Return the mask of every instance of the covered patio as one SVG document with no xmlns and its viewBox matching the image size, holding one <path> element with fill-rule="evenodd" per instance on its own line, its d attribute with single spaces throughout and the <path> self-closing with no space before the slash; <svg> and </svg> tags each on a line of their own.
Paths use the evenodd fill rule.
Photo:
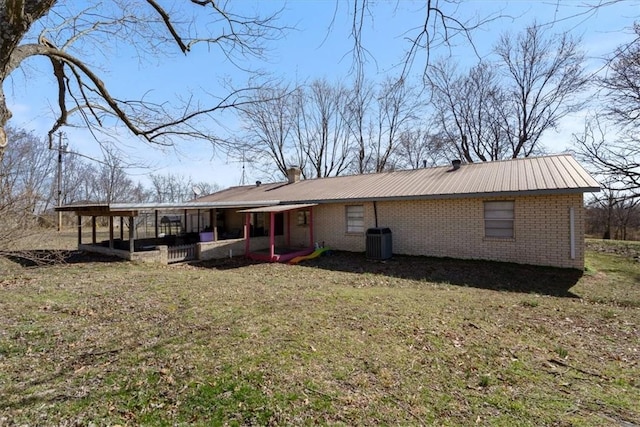
<svg viewBox="0 0 640 427">
<path fill-rule="evenodd" d="M 261 207 L 242 210 L 238 212 L 245 214 L 245 235 L 250 236 L 249 230 L 251 229 L 252 223 L 251 219 L 253 214 L 268 214 L 269 218 L 268 227 L 268 234 L 269 240 L 268 247 L 252 248 L 252 237 L 245 238 L 245 253 L 247 257 L 255 260 L 273 262 L 286 262 L 296 257 L 308 255 L 314 251 L 313 212 L 313 207 L 318 205 L 312 202 L 311 204 L 297 204 L 265 206 Z M 300 212 L 304 213 L 306 210 L 309 214 L 305 221 L 308 221 L 309 234 L 308 235 L 309 239 L 308 244 L 298 245 L 292 245 L 291 237 L 292 235 L 292 213 Z M 286 214 L 286 220 L 282 219 L 286 229 L 282 232 L 284 239 L 278 239 L 276 234 L 279 228 L 276 220 L 278 215 L 283 215 Z"/>
<path fill-rule="evenodd" d="M 151 204 L 147 203 L 137 204 L 83 204 L 69 205 L 56 208 L 58 212 L 74 212 L 77 218 L 78 249 L 109 254 L 132 260 L 167 263 L 195 259 L 209 259 L 243 254 L 244 240 L 249 238 L 254 230 L 245 227 L 242 214 L 238 213 L 238 209 L 274 205 L 279 201 L 256 201 L 252 202 L 196 202 Z M 97 241 L 99 221 L 108 228 L 108 240 Z M 90 217 L 91 238 L 89 242 L 83 228 L 87 226 L 86 217 Z M 266 238 L 261 238 L 263 247 L 266 243 Z"/>
</svg>

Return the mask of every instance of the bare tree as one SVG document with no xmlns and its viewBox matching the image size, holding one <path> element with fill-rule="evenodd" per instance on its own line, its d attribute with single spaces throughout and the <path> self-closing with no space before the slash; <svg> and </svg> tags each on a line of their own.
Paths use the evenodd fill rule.
<svg viewBox="0 0 640 427">
<path fill-rule="evenodd" d="M 574 134 L 574 144 L 577 149 L 577 155 L 581 160 L 590 165 L 591 172 L 608 182 L 610 187 L 620 190 L 626 190 L 637 194 L 640 189 L 640 147 L 638 143 L 638 139 L 631 130 L 620 134 L 607 129 L 606 120 L 601 116 L 596 114 L 585 121 L 584 131 L 580 134 Z"/>
<path fill-rule="evenodd" d="M 593 172 L 615 183 L 618 190 L 626 190 L 636 196 L 640 195 L 640 25 L 636 24 L 634 28 L 636 36 L 633 41 L 620 46 L 613 54 L 606 77 L 599 80 L 603 90 L 603 110 L 587 120 L 584 131 L 579 135 L 574 135 L 575 144 L 582 159 L 591 165 Z"/>
<path fill-rule="evenodd" d="M 171 144 L 173 135 L 182 138 L 201 138 L 216 141 L 216 136 L 204 130 L 211 127 L 197 126 L 200 120 L 214 117 L 212 113 L 245 103 L 250 88 L 234 90 L 207 105 L 202 105 L 189 95 L 181 104 L 172 105 L 166 102 L 141 99 L 123 99 L 112 93 L 86 58 L 104 51 L 109 61 L 108 46 L 123 43 L 134 48 L 141 56 L 165 54 L 177 51 L 187 54 L 200 45 L 219 52 L 225 60 L 242 67 L 241 59 L 263 57 L 266 42 L 280 35 L 281 29 L 274 24 L 278 13 L 266 17 L 242 15 L 234 12 L 230 1 L 192 0 L 173 5 L 170 9 L 153 0 L 114 1 L 58 2 L 54 0 L 13 0 L 0 2 L 0 119 L 0 160 L 6 150 L 8 142 L 4 128 L 11 115 L 2 90 L 5 80 L 29 58 L 36 56 L 49 57 L 58 87 L 57 100 L 58 116 L 49 133 L 50 137 L 61 127 L 77 117 L 81 123 L 94 129 L 118 122 L 144 141 L 160 144 Z M 29 32 L 36 21 L 40 21 L 45 29 L 36 36 Z"/>
<path fill-rule="evenodd" d="M 43 141 L 32 132 L 8 127 L 7 132 L 8 139 L 14 146 L 14 150 L 2 159 L 0 173 L 0 181 L 7 195 L 22 196 L 25 209 L 32 215 L 38 214 L 49 208 L 51 203 L 53 194 L 52 189 L 55 182 L 54 167 L 54 152 L 40 149 Z"/>
<path fill-rule="evenodd" d="M 97 196 L 95 193 L 95 183 L 98 178 L 98 171 L 95 166 L 71 150 L 64 156 L 64 172 L 62 175 L 63 179 L 61 188 L 63 204 L 69 204 L 85 202 L 97 201 Z"/>
<path fill-rule="evenodd" d="M 270 172 L 277 170 L 282 176 L 286 176 L 287 170 L 291 165 L 296 165 L 304 169 L 306 164 L 306 157 L 304 153 L 294 142 L 294 115 L 304 94 L 302 89 L 289 90 L 287 87 L 264 87 L 257 92 L 253 103 L 246 104 L 239 109 L 245 131 L 232 148 L 235 156 L 255 164 L 264 171 Z"/>
<path fill-rule="evenodd" d="M 19 239 L 35 232 L 41 216 L 51 204 L 53 194 L 52 190 L 53 176 L 53 152 L 39 148 L 43 141 L 31 132 L 8 127 L 6 134 L 14 149 L 4 156 L 0 162 L 0 216 L 2 224 L 0 228 L 0 253 L 6 250 Z"/>
<path fill-rule="evenodd" d="M 372 164 L 374 172 L 381 172 L 394 168 L 391 161 L 399 146 L 401 134 L 417 126 L 417 121 L 423 111 L 423 107 L 420 97 L 420 92 L 417 87 L 410 86 L 404 78 L 395 79 L 389 77 L 381 85 L 375 104 L 376 111 L 374 116 L 375 124 L 375 134 L 370 142 Z"/>
<path fill-rule="evenodd" d="M 353 140 L 353 149 L 355 154 L 353 159 L 351 168 L 355 173 L 362 174 L 367 172 L 370 161 L 370 153 L 367 149 L 368 142 L 371 137 L 372 131 L 369 113 L 375 94 L 375 90 L 373 85 L 370 81 L 363 79 L 355 79 L 353 86 L 350 92 L 345 110 L 346 118 L 346 124 Z"/>
<path fill-rule="evenodd" d="M 127 201 L 131 192 L 134 187 L 134 184 L 125 171 L 125 165 L 113 148 L 103 147 L 104 159 L 99 166 L 94 184 L 94 193 L 95 201 L 109 204 L 114 203 Z"/>
<path fill-rule="evenodd" d="M 340 84 L 333 85 L 324 79 L 313 81 L 306 89 L 303 97 L 299 97 L 294 117 L 294 140 L 300 151 L 305 154 L 308 167 L 301 169 L 305 177 L 324 177 L 342 175 L 349 165 L 350 145 L 350 136 L 346 124 L 346 95 L 345 88 Z"/>
<path fill-rule="evenodd" d="M 190 178 L 187 178 L 181 175 L 169 173 L 167 174 L 151 174 L 149 177 L 151 181 L 151 200 L 155 202 L 164 203 L 174 203 L 183 202 L 194 198 L 193 184 Z"/>
<path fill-rule="evenodd" d="M 634 28 L 635 36 L 634 40 L 619 47 L 614 54 L 606 77 L 600 80 L 602 87 L 606 90 L 607 98 L 615 102 L 609 103 L 607 109 L 609 116 L 617 123 L 625 126 L 640 128 L 640 23 L 635 23 Z"/>
<path fill-rule="evenodd" d="M 507 136 L 511 145 L 511 157 L 516 158 L 533 154 L 540 149 L 539 140 L 545 131 L 556 127 L 559 119 L 583 107 L 584 102 L 576 97 L 586 88 L 588 81 L 584 69 L 584 55 L 579 48 L 579 41 L 573 38 L 567 33 L 547 35 L 541 26 L 534 23 L 518 35 L 504 34 L 494 50 L 501 59 L 505 77 L 510 81 L 506 91 L 506 99 L 511 101 L 504 110 Z"/>
<path fill-rule="evenodd" d="M 507 136 L 504 131 L 505 125 L 503 119 L 509 112 L 504 112 L 506 101 L 494 64 L 481 63 L 471 69 L 467 75 L 458 75 L 454 66 L 446 62 L 441 62 L 431 67 L 429 79 L 436 119 L 440 129 L 441 136 L 445 138 L 445 143 L 441 146 L 445 151 L 445 156 L 462 159 L 467 162 L 500 160 L 512 155 Z"/>
<path fill-rule="evenodd" d="M 404 131 L 399 135 L 398 140 L 399 141 L 396 156 L 396 163 L 398 167 L 415 169 L 436 166 L 446 160 L 444 145 L 446 144 L 442 135 L 435 133 L 431 133 L 429 129 L 423 128 L 416 128 Z"/>
<path fill-rule="evenodd" d="M 450 49 L 459 42 L 467 44 L 475 51 L 475 44 L 473 38 L 473 32 L 487 24 L 503 17 L 501 13 L 488 13 L 483 16 L 473 16 L 467 19 L 461 17 L 460 9 L 463 2 L 459 0 L 426 0 L 420 8 L 412 13 L 417 17 L 414 24 L 402 29 L 402 36 L 407 41 L 407 45 L 402 62 L 401 78 L 407 78 L 417 60 L 423 68 L 424 77 L 428 77 L 428 67 L 432 49 L 443 46 Z M 364 31 L 368 20 L 373 20 L 375 14 L 372 10 L 373 2 L 369 0 L 354 0 L 348 4 L 352 8 L 349 12 L 352 19 L 351 37 L 353 44 L 352 53 L 354 71 L 358 80 L 363 79 L 365 65 L 373 59 L 366 46 L 366 39 Z M 400 1 L 395 7 L 402 6 Z"/>
<path fill-rule="evenodd" d="M 626 191 L 621 191 L 611 187 L 605 182 L 603 186 L 603 190 L 600 194 L 596 195 L 587 203 L 587 233 L 598 235 L 605 239 L 627 240 L 636 237 L 635 233 L 638 229 L 640 214 L 639 210 L 640 204 L 640 199 Z"/>
</svg>

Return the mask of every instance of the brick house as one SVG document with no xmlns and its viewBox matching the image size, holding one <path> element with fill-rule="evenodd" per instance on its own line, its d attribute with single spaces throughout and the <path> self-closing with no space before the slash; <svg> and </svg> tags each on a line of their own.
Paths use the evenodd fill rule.
<svg viewBox="0 0 640 427">
<path fill-rule="evenodd" d="M 240 255 L 268 261 L 287 261 L 294 257 L 311 253 L 316 245 L 325 245 L 333 249 L 369 253 L 370 229 L 391 232 L 385 235 L 393 254 L 479 259 L 579 269 L 584 268 L 584 192 L 599 192 L 599 185 L 570 154 L 468 164 L 381 173 L 302 180 L 298 168 L 290 168 L 287 182 L 232 187 L 182 204 L 102 204 L 66 206 L 57 209 L 64 211 L 74 211 L 78 217 L 78 241 L 80 249 L 106 252 L 127 258 L 152 262 L 191 259 L 208 259 Z M 96 242 L 96 216 L 109 217 L 109 241 Z M 92 244 L 82 244 L 82 216 L 92 217 Z M 163 229 L 162 220 L 173 217 L 179 232 Z M 120 216 L 120 239 L 114 238 L 114 218 Z M 140 236 L 141 222 L 151 235 Z M 124 235 L 124 228 L 129 230 L 128 242 Z M 143 213 L 151 222 L 141 221 Z"/>
<path fill-rule="evenodd" d="M 339 250 L 362 252 L 366 250 L 366 233 L 369 228 L 388 227 L 394 254 L 480 259 L 580 269 L 584 268 L 584 192 L 599 192 L 599 185 L 570 154 L 461 165 L 456 162 L 451 166 L 372 174 L 301 180 L 299 170 L 289 169 L 289 182 L 234 187 L 197 199 L 198 203 L 232 202 L 237 203 L 270 200 L 272 205 L 238 211 L 246 215 L 245 225 L 249 227 L 259 223 L 271 237 L 271 250 L 266 258 L 257 255 L 265 248 L 253 252 L 247 239 L 246 253 L 261 259 L 278 260 L 277 246 L 307 248 L 318 242 Z M 270 215 L 260 221 L 255 215 Z"/>
</svg>

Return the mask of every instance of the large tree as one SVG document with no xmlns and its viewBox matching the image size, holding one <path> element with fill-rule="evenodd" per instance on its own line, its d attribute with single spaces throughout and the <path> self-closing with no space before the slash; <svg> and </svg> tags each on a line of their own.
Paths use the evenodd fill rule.
<svg viewBox="0 0 640 427">
<path fill-rule="evenodd" d="M 243 67 L 241 60 L 248 57 L 255 58 L 263 55 L 266 42 L 279 35 L 280 30 L 274 23 L 278 13 L 264 17 L 235 13 L 230 1 L 190 0 L 165 6 L 154 0 L 107 1 L 89 0 L 82 2 L 68 2 L 52 0 L 9 0 L 0 2 L 0 160 L 6 151 L 8 142 L 5 127 L 11 115 L 3 91 L 4 82 L 31 57 L 40 56 L 48 58 L 57 87 L 57 118 L 50 128 L 50 137 L 60 128 L 76 118 L 91 129 L 118 122 L 144 141 L 161 144 L 171 144 L 173 135 L 182 138 L 203 138 L 215 141 L 216 136 L 197 124 L 215 112 L 243 103 L 247 88 L 232 90 L 218 97 L 211 96 L 211 101 L 207 106 L 187 95 L 182 98 L 184 102 L 171 104 L 165 100 L 127 99 L 113 93 L 101 78 L 99 68 L 92 63 L 101 52 L 108 57 L 109 47 L 120 46 L 132 49 L 142 56 L 171 54 L 175 52 L 186 54 L 200 45 L 222 55 L 222 60 Z M 37 21 L 40 32 L 36 35 L 34 25 Z"/>
<path fill-rule="evenodd" d="M 504 114 L 502 110 L 506 108 L 504 92 L 497 75 L 497 66 L 487 63 L 481 63 L 474 67 L 466 74 L 459 75 L 452 65 L 444 61 L 433 66 L 429 78 L 430 86 L 433 96 L 433 104 L 436 122 L 440 129 L 440 133 L 445 142 L 441 147 L 449 157 L 461 159 L 467 162 L 501 160 L 511 155 L 503 121 Z"/>
<path fill-rule="evenodd" d="M 574 136 L 579 155 L 590 165 L 593 172 L 605 178 L 609 188 L 617 190 L 625 190 L 638 196 L 640 192 L 640 25 L 636 24 L 634 28 L 635 38 L 617 48 L 612 57 L 605 77 L 598 80 L 603 90 L 602 110 L 586 121 L 584 133 Z"/>
<path fill-rule="evenodd" d="M 508 102 L 504 109 L 507 136 L 510 144 L 511 157 L 515 158 L 535 154 L 541 137 L 545 131 L 555 128 L 559 120 L 569 114 L 582 108 L 584 102 L 577 96 L 587 87 L 588 81 L 584 68 L 584 54 L 579 46 L 579 42 L 567 33 L 550 34 L 540 25 L 534 23 L 515 36 L 507 33 L 502 36 L 494 50 L 501 60 L 501 68 L 507 81 L 506 93 Z"/>
</svg>

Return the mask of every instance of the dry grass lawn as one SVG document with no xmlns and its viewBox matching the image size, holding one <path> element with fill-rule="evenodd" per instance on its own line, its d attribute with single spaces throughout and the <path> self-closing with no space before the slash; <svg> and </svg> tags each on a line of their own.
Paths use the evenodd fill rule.
<svg viewBox="0 0 640 427">
<path fill-rule="evenodd" d="M 400 256 L 386 262 L 369 262 L 360 254 L 337 253 L 298 265 L 254 264 L 235 259 L 197 265 L 151 266 L 63 253 L 66 261 L 37 266 L 21 266 L 19 257 L 0 258 L 0 425 L 295 425 L 316 424 L 361 425 L 384 424 L 419 425 L 622 425 L 640 425 L 640 266 L 634 246 L 593 242 L 584 276 L 574 271 L 495 263 Z M 43 238 L 28 245 L 37 250 L 74 244 Z"/>
</svg>

